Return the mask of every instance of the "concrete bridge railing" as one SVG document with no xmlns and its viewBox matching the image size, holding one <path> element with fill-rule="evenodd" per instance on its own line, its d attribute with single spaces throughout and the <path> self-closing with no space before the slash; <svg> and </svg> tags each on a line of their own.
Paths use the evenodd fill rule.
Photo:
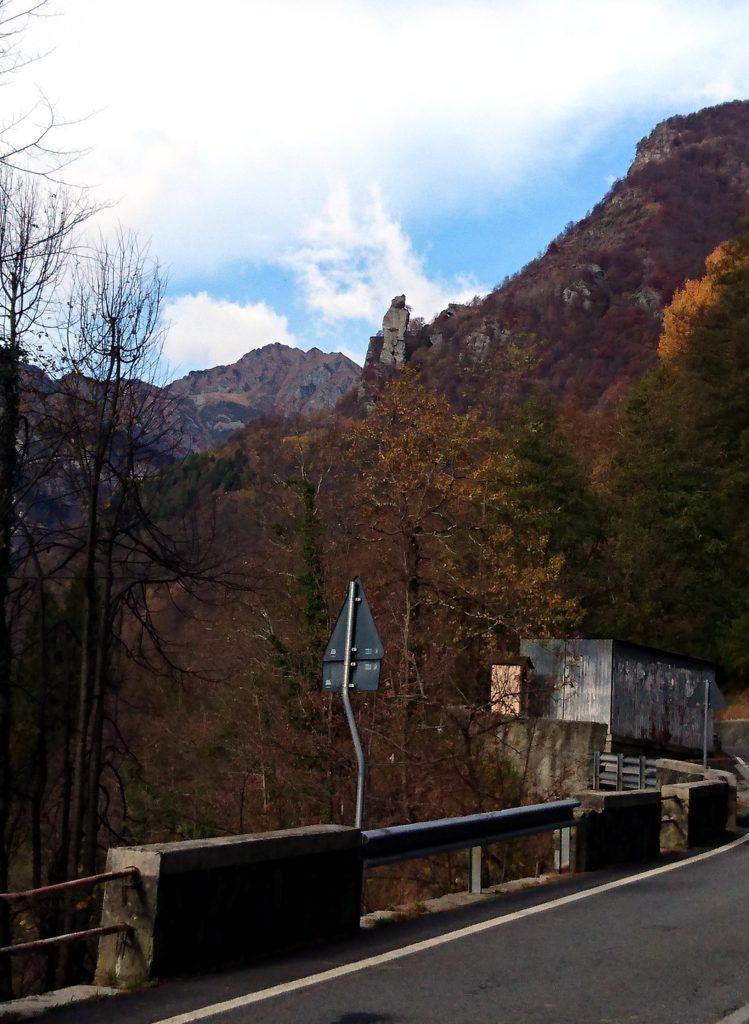
<svg viewBox="0 0 749 1024">
<path fill-rule="evenodd" d="M 359 928 L 365 855 L 363 836 L 358 829 L 335 826 L 319 826 L 262 834 L 111 849 L 106 863 L 109 871 L 137 868 L 139 872 L 106 884 L 101 926 L 126 921 L 128 932 L 103 936 L 100 942 L 96 983 L 123 988 L 140 986 L 155 978 L 196 973 L 351 934 Z M 617 864 L 654 860 L 662 850 L 678 850 L 719 841 L 729 821 L 730 787 L 723 778 L 669 783 L 662 790 L 588 791 L 578 794 L 574 820 L 554 827 L 571 828 L 570 870 L 589 871 Z M 497 840 L 493 835 L 470 837 L 480 843 Z M 451 820 L 468 823 L 491 815 Z"/>
<path fill-rule="evenodd" d="M 108 936 L 100 941 L 96 984 L 125 988 L 141 985 L 154 978 L 194 973 L 349 934 L 359 928 L 362 881 L 361 837 L 357 829 L 332 826 L 317 826 L 251 835 L 110 849 L 107 862 L 110 871 L 130 865 L 139 869 L 140 878 L 109 883 L 105 891 L 101 924 L 123 920 L 131 926 L 128 935 Z"/>
</svg>

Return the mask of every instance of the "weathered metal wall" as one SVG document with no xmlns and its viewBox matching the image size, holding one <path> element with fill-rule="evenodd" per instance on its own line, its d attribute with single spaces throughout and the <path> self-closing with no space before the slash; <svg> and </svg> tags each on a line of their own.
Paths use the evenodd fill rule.
<svg viewBox="0 0 749 1024">
<path fill-rule="evenodd" d="M 521 640 L 521 653 L 533 661 L 535 681 L 548 693 L 548 717 L 559 720 L 600 722 L 610 725 L 612 647 L 613 641 L 606 639 L 553 639 L 549 640 Z"/>
<path fill-rule="evenodd" d="M 700 749 L 702 745 L 704 688 L 706 680 L 715 685 L 715 668 L 707 663 L 615 641 L 613 648 L 613 693 L 610 730 L 613 737 L 652 745 L 665 749 Z M 708 710 L 708 737 L 711 747 L 713 734 L 713 712 Z"/>
<path fill-rule="evenodd" d="M 704 688 L 706 679 L 715 688 L 715 667 L 706 662 L 637 645 L 608 639 L 522 640 L 521 653 L 533 661 L 534 685 L 544 691 L 547 716 L 556 720 L 606 722 L 612 739 L 664 750 L 687 751 L 700 749 L 702 745 Z M 708 714 L 708 740 L 711 748 L 713 737 L 713 713 L 711 709 Z"/>
</svg>

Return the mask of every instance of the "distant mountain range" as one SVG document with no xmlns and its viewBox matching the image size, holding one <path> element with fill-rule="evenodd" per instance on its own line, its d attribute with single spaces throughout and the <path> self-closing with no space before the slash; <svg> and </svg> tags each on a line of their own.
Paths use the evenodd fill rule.
<svg viewBox="0 0 749 1024">
<path fill-rule="evenodd" d="M 334 406 L 340 397 L 351 389 L 360 379 L 361 367 L 341 353 L 325 353 L 316 348 L 305 351 L 277 343 L 250 350 L 233 364 L 192 372 L 169 386 L 169 391 L 184 398 L 181 408 L 186 440 L 193 449 L 221 444 L 236 430 L 266 414 L 305 415 Z"/>
</svg>

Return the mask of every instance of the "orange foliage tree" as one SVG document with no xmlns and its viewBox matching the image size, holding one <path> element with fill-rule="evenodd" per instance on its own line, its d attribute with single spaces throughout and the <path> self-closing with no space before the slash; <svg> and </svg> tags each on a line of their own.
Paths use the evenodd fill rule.
<svg viewBox="0 0 749 1024">
<path fill-rule="evenodd" d="M 676 291 L 670 304 L 665 308 L 663 330 L 659 340 L 658 351 L 661 358 L 664 362 L 672 361 L 685 351 L 695 330 L 707 311 L 715 306 L 720 299 L 721 289 L 720 282 L 729 268 L 732 259 L 730 246 L 720 245 L 705 259 L 706 274 L 699 279 L 686 281 L 683 287 Z"/>
</svg>

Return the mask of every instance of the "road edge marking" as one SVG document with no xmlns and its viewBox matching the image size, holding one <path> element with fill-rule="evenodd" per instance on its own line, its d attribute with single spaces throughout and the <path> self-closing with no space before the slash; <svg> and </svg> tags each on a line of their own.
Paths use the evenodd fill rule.
<svg viewBox="0 0 749 1024">
<path fill-rule="evenodd" d="M 716 1024 L 747 1024 L 749 1021 L 749 1003 L 716 1022 Z"/>
<path fill-rule="evenodd" d="M 749 833 L 727 844 L 688 858 L 586 889 L 540 904 L 494 918 L 489 919 L 404 946 L 297 979 L 163 1019 L 156 1020 L 151 1024 L 189 1024 L 268 1000 L 353 974 L 456 941 L 528 917 L 571 904 L 707 860 L 736 848 L 749 840 Z M 749 1017 L 738 1017 L 734 1014 L 716 1024 L 743 1024 Z"/>
</svg>

